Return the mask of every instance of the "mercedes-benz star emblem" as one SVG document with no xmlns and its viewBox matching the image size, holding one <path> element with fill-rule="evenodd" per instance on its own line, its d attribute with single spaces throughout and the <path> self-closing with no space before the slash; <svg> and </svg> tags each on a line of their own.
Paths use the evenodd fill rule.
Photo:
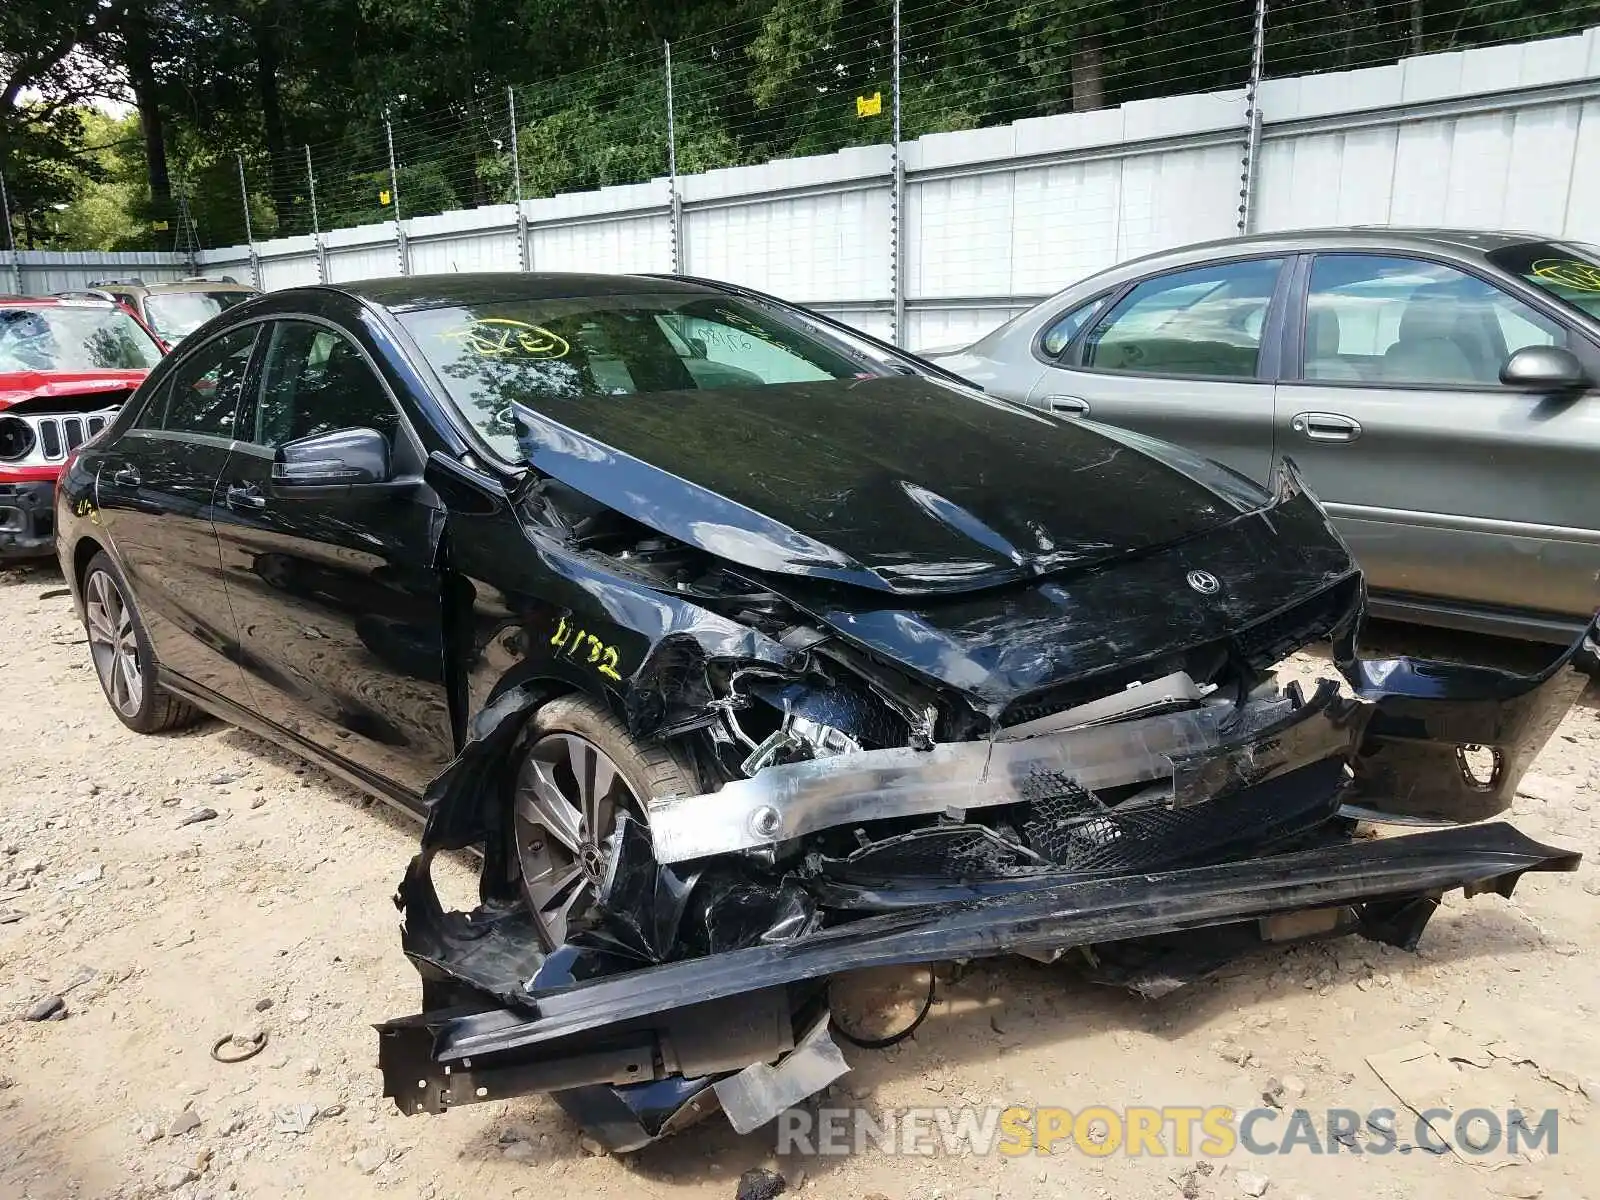
<svg viewBox="0 0 1600 1200">
<path fill-rule="evenodd" d="M 1203 595 L 1212 595 L 1219 591 L 1221 584 L 1217 577 L 1205 570 L 1193 570 L 1188 573 L 1187 582 L 1192 589 Z"/>
</svg>

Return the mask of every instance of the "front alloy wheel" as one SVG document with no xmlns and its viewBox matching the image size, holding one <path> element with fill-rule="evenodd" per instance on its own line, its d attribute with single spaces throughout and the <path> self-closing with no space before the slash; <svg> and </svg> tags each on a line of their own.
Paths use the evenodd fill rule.
<svg viewBox="0 0 1600 1200">
<path fill-rule="evenodd" d="M 643 808 L 610 756 L 579 734 L 562 732 L 545 735 L 533 744 L 523 767 L 516 794 L 516 841 L 525 894 L 548 947 L 565 943 L 571 916 L 582 913 L 593 901 L 607 865 L 606 839 L 612 831 L 619 806 L 637 817 Z"/>
<path fill-rule="evenodd" d="M 638 820 L 648 820 L 647 799 L 666 794 L 692 795 L 700 791 L 696 771 L 681 746 L 637 740 L 605 705 L 590 697 L 567 694 L 544 704 L 534 716 L 514 791 L 510 816 L 521 889 L 545 951 L 561 946 L 595 902 L 610 865 L 611 839 L 621 810 Z"/>
</svg>

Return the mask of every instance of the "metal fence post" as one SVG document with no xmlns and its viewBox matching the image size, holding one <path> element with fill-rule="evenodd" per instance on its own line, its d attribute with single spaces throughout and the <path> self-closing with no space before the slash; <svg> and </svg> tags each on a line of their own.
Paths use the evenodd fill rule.
<svg viewBox="0 0 1600 1200">
<path fill-rule="evenodd" d="M 178 226 L 174 239 L 175 251 L 184 256 L 188 274 L 200 275 L 199 257 L 201 249 L 189 202 L 190 183 L 180 178 L 173 178 L 172 183 L 172 193 L 177 206 Z"/>
<path fill-rule="evenodd" d="M 324 284 L 328 282 L 328 276 L 325 250 L 321 237 L 316 195 L 315 179 L 310 145 L 306 143 L 304 150 L 309 193 L 310 207 L 318 281 Z"/>
<path fill-rule="evenodd" d="M 22 294 L 22 275 L 19 256 L 15 246 L 13 229 L 8 197 L 5 185 L 4 175 L 0 173 L 0 216 L 4 220 L 8 253 L 10 261 L 10 274 L 12 278 L 12 291 L 16 294 Z"/>
<path fill-rule="evenodd" d="M 1253 191 L 1260 146 L 1262 121 L 1259 103 L 1259 90 L 1263 69 L 1265 28 L 1268 0 L 1256 0 L 1250 73 L 1246 95 L 1246 115 L 1247 127 L 1246 146 L 1242 166 L 1241 187 L 1236 226 L 1238 235 L 1250 233 L 1253 213 Z"/>
<path fill-rule="evenodd" d="M 894 0 L 892 49 L 893 59 L 892 98 L 891 182 L 890 243 L 890 277 L 892 312 L 891 342 L 904 347 L 906 307 L 904 275 L 904 165 L 901 153 L 901 0 Z"/>
<path fill-rule="evenodd" d="M 523 197 L 520 167 L 519 138 L 517 123 L 514 89 L 513 85 L 508 85 L 507 90 L 511 140 L 512 161 L 514 176 L 514 196 L 516 208 L 515 224 L 518 247 L 519 270 L 526 272 L 531 268 L 525 215 L 523 209 Z"/>
<path fill-rule="evenodd" d="M 394 212 L 397 258 L 400 274 L 404 276 L 409 275 L 409 253 L 402 221 L 402 213 L 391 123 L 386 113 L 385 120 L 385 128 L 391 178 L 391 196 Z"/>
<path fill-rule="evenodd" d="M 669 199 L 669 223 L 671 270 L 674 275 L 683 273 L 684 264 L 683 260 L 682 217 L 681 199 L 677 185 L 674 88 L 670 41 L 664 41 L 666 98 Z"/>
<path fill-rule="evenodd" d="M 248 193 L 242 157 L 242 153 L 236 151 L 236 161 L 240 186 L 247 244 L 249 248 L 249 258 L 253 285 L 258 289 L 262 289 L 262 275 L 260 261 L 255 246 L 250 215 Z"/>
</svg>

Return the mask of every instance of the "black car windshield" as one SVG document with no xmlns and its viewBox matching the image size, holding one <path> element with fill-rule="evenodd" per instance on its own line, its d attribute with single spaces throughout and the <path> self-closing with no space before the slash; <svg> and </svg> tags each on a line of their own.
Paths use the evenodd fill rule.
<svg viewBox="0 0 1600 1200">
<path fill-rule="evenodd" d="M 1591 317 L 1600 319 L 1600 248 L 1583 244 L 1524 243 L 1491 252 L 1488 257 L 1496 266 L 1520 277 Z"/>
<path fill-rule="evenodd" d="M 518 457 L 511 405 L 518 401 L 536 409 L 548 401 L 605 396 L 621 397 L 699 389 L 744 388 L 875 376 L 887 373 L 762 308 L 733 297 L 672 293 L 509 301 L 436 307 L 398 315 L 442 380 L 454 403 L 496 451 L 512 461 Z"/>
<path fill-rule="evenodd" d="M 146 317 L 159 336 L 171 343 L 176 343 L 213 317 L 249 297 L 250 293 L 222 291 L 214 292 L 197 291 L 154 293 L 147 296 L 144 303 Z"/>
<path fill-rule="evenodd" d="M 162 355 L 159 347 L 142 326 L 123 310 L 107 304 L 62 304 L 33 307 L 0 306 L 0 373 L 22 371 L 146 370 L 156 365 Z"/>
</svg>

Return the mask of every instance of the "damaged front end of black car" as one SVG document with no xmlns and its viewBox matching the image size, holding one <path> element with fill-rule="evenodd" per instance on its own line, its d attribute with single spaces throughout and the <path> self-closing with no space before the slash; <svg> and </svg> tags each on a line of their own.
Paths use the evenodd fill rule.
<svg viewBox="0 0 1600 1200">
<path fill-rule="evenodd" d="M 459 758 L 433 785 L 423 846 L 398 888 L 405 951 L 422 975 L 422 1012 L 379 1026 L 385 1090 L 407 1114 L 548 1091 L 609 1150 L 632 1150 L 719 1109 L 744 1133 L 821 1089 L 848 1068 L 830 1034 L 830 981 L 862 970 L 1018 953 L 1047 959 L 1081 948 L 1102 962 L 1185 935 L 1232 947 L 1349 932 L 1411 948 L 1446 892 L 1509 894 L 1524 872 L 1573 870 L 1579 857 L 1485 820 L 1506 811 L 1522 775 L 1588 681 L 1600 623 L 1538 675 L 1406 658 L 1362 660 L 1363 581 L 1325 515 L 1286 462 L 1268 495 L 1212 465 L 1122 431 L 1096 428 L 1086 452 L 1121 454 L 1203 490 L 1208 521 L 1145 515 L 1154 529 L 1139 543 L 1103 513 L 1076 545 L 1040 532 L 1027 552 L 941 495 L 901 485 L 899 496 L 990 554 L 957 560 L 924 547 L 867 555 L 795 533 L 802 523 L 730 496 L 731 483 L 640 461 L 605 416 L 563 424 L 517 409 L 529 480 L 507 491 L 462 464 L 435 459 L 428 476 L 450 511 L 444 544 L 473 661 L 462 711 L 476 711 Z M 535 715 L 573 692 L 600 697 L 644 756 L 670 756 L 680 786 L 636 798 L 614 789 L 615 764 L 586 752 L 542 756 L 530 742 Z M 430 873 L 440 852 L 481 849 L 480 904 L 469 912 L 444 911 Z M 1279 675 L 1285 658 L 1316 643 L 1327 646 L 1337 675 L 1305 686 Z M 1358 816 L 1434 826 L 1399 836 L 1356 837 Z M 531 574 L 527 592 L 481 585 L 520 556 Z M 558 794 L 580 801 L 570 822 L 552 802 Z"/>
</svg>

